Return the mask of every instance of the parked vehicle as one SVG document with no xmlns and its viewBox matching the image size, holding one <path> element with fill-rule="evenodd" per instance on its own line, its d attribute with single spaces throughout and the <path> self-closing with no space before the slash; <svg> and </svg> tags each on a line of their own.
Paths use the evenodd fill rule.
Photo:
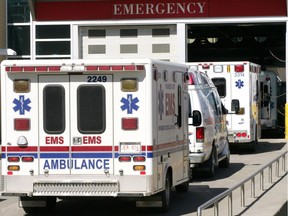
<svg viewBox="0 0 288 216">
<path fill-rule="evenodd" d="M 148 59 L 81 59 L 77 60 L 4 60 L 1 65 L 2 119 L 2 173 L 1 196 L 18 196 L 21 205 L 28 214 L 40 211 L 52 211 L 56 203 L 56 197 L 115 197 L 135 200 L 137 207 L 158 207 L 164 212 L 169 210 L 170 204 L 171 188 L 175 187 L 177 192 L 186 192 L 189 187 L 190 174 L 189 163 L 188 116 L 188 94 L 187 65 Z"/>
<path fill-rule="evenodd" d="M 206 174 L 207 176 L 212 177 L 215 171 L 214 167 L 218 165 L 220 167 L 229 167 L 230 159 L 230 151 L 228 139 L 228 132 L 226 122 L 226 117 L 227 111 L 222 103 L 216 87 L 211 80 L 205 73 L 197 71 L 189 71 L 189 80 L 188 91 L 190 96 L 191 110 L 198 110 L 203 118 L 200 125 L 189 125 L 189 132 L 190 142 L 189 149 L 190 167 Z"/>
<path fill-rule="evenodd" d="M 278 106 L 278 100 L 279 90 L 281 85 L 281 81 L 278 75 L 273 71 L 261 71 L 260 76 L 260 81 L 261 103 L 261 127 L 263 132 L 271 130 L 275 130 L 279 129 L 278 124 L 278 114 L 277 110 Z"/>
<path fill-rule="evenodd" d="M 261 70 L 260 65 L 246 61 L 241 62 L 238 61 L 234 62 L 197 62 L 189 63 L 190 67 L 205 72 L 211 79 L 217 88 L 218 92 L 225 107 L 229 110 L 234 111 L 233 114 L 227 114 L 227 124 L 229 135 L 228 137 L 230 146 L 236 146 L 249 149 L 253 151 L 255 150 L 259 139 L 261 136 L 261 120 L 260 122 L 261 115 L 260 78 L 259 78 Z M 240 109 L 236 112 L 235 108 Z M 240 103 L 242 107 L 238 107 Z"/>
</svg>

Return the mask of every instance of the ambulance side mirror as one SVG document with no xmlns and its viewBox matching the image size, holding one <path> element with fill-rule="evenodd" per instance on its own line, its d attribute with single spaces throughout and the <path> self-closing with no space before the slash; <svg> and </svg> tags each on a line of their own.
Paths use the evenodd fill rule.
<svg viewBox="0 0 288 216">
<path fill-rule="evenodd" d="M 235 111 L 235 113 L 238 113 L 240 109 L 240 103 L 238 99 L 232 99 L 231 104 L 231 111 Z"/>
<path fill-rule="evenodd" d="M 193 115 L 189 117 L 189 125 L 198 126 L 200 126 L 202 122 L 202 117 L 200 111 L 196 110 L 194 110 L 192 114 Z"/>
</svg>

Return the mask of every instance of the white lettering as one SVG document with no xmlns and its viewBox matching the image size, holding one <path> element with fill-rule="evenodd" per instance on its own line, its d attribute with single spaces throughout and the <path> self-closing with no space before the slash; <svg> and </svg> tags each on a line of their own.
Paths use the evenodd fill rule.
<svg viewBox="0 0 288 216">
<path fill-rule="evenodd" d="M 156 14 L 160 15 L 167 14 L 194 14 L 198 13 L 200 14 L 204 13 L 204 11 L 206 6 L 206 2 L 198 2 L 190 1 L 192 2 L 174 3 L 157 3 L 153 4 L 153 3 L 131 4 L 114 4 L 113 7 L 113 15 L 152 15 Z"/>
<path fill-rule="evenodd" d="M 203 3 L 199 2 L 196 4 L 198 5 L 200 10 L 199 13 L 204 13 L 204 7 L 206 3 L 207 2 L 201 2 Z"/>
</svg>

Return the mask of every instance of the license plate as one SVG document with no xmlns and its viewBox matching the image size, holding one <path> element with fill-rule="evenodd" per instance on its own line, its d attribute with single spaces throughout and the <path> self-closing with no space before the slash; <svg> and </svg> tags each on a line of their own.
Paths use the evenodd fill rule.
<svg viewBox="0 0 288 216">
<path fill-rule="evenodd" d="M 139 143 L 120 143 L 120 153 L 141 153 L 141 144 Z"/>
</svg>

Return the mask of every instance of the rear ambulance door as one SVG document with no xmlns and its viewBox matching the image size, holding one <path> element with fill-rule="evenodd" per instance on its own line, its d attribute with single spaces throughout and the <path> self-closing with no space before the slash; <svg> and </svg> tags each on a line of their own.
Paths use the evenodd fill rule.
<svg viewBox="0 0 288 216">
<path fill-rule="evenodd" d="M 104 174 L 104 171 L 109 171 L 111 175 L 113 171 L 112 155 L 113 149 L 112 122 L 113 118 L 112 105 L 112 75 L 68 75 L 44 76 L 39 76 L 39 113 L 40 125 L 39 129 L 40 139 L 40 173 L 59 174 Z"/>
</svg>

